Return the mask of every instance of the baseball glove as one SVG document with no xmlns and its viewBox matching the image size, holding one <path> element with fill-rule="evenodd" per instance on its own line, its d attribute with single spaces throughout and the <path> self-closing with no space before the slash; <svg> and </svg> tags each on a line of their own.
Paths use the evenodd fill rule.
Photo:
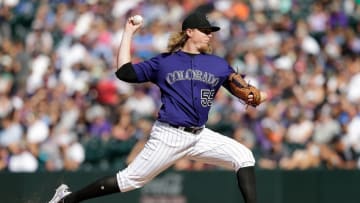
<svg viewBox="0 0 360 203">
<path fill-rule="evenodd" d="M 235 73 L 232 73 L 229 77 L 229 87 L 232 94 L 243 101 L 248 105 L 250 105 L 254 107 L 258 106 L 261 102 L 261 95 L 260 90 L 246 82 L 243 77 L 239 74 Z M 249 95 L 253 95 L 253 98 L 250 102 L 248 97 Z"/>
</svg>

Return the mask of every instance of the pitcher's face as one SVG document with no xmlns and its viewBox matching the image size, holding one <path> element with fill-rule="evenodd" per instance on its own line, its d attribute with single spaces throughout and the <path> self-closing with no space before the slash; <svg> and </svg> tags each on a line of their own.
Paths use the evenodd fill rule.
<svg viewBox="0 0 360 203">
<path fill-rule="evenodd" d="M 189 29 L 188 31 L 189 39 L 194 46 L 199 52 L 203 53 L 207 53 L 210 47 L 210 41 L 212 36 L 212 32 L 211 29 L 205 29 L 198 28 L 194 29 Z"/>
</svg>

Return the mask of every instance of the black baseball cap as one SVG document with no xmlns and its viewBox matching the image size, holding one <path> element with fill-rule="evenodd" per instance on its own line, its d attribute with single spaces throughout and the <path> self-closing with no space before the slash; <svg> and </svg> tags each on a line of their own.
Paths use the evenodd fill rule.
<svg viewBox="0 0 360 203">
<path fill-rule="evenodd" d="M 220 30 L 220 27 L 215 26 L 211 25 L 206 16 L 205 15 L 205 14 L 199 12 L 195 12 L 193 13 L 192 13 L 185 18 L 182 24 L 182 30 L 198 28 L 201 29 L 211 29 L 212 32 L 216 32 L 216 31 Z"/>
</svg>

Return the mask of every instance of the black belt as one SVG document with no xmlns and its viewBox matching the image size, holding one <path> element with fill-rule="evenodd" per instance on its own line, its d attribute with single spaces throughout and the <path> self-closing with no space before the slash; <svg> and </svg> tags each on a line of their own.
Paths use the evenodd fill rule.
<svg viewBox="0 0 360 203">
<path fill-rule="evenodd" d="M 205 128 L 203 127 L 188 127 L 178 126 L 170 124 L 169 124 L 170 126 L 184 131 L 187 132 L 194 134 L 198 134 Z"/>
</svg>

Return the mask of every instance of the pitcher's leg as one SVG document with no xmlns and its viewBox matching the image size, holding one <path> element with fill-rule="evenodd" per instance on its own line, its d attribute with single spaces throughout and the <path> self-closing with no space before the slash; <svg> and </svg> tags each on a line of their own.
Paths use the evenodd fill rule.
<svg viewBox="0 0 360 203">
<path fill-rule="evenodd" d="M 253 166 L 248 166 L 250 167 L 246 167 L 240 168 L 237 172 L 237 179 L 239 188 L 241 192 L 246 203 L 255 203 L 257 202 L 256 197 L 256 184 L 255 171 L 255 167 Z"/>
<path fill-rule="evenodd" d="M 68 203 L 76 203 L 85 200 L 106 195 L 111 194 L 117 192 L 125 192 L 142 186 L 167 167 L 167 165 L 171 164 L 171 159 L 165 159 L 169 161 L 168 164 L 165 160 L 162 165 L 158 162 L 160 159 L 155 160 L 154 157 L 161 152 L 156 149 L 161 148 L 158 140 L 150 139 L 147 144 L 144 148 L 131 164 L 125 169 L 117 174 L 116 176 L 104 177 L 86 186 L 81 189 L 66 196 L 63 200 L 63 202 Z M 159 148 L 156 147 L 152 148 L 153 145 L 157 145 Z"/>
<path fill-rule="evenodd" d="M 251 166 L 255 166 L 255 160 L 251 150 L 235 140 L 225 136 L 206 128 L 201 134 L 197 135 L 197 141 L 189 154 L 188 152 L 188 157 L 192 159 L 227 168 L 236 171 L 240 168 Z"/>
<path fill-rule="evenodd" d="M 215 132 L 209 129 L 204 129 L 202 133 L 199 136 L 198 141 L 194 147 L 190 154 L 191 159 L 197 160 L 231 169 L 235 171 L 238 183 L 239 188 L 241 192 L 246 203 L 256 203 L 256 192 L 255 175 L 254 170 L 255 160 L 251 150 L 235 140 Z"/>
<path fill-rule="evenodd" d="M 182 131 L 179 131 L 155 124 L 152 134 L 142 150 L 128 167 L 113 176 L 102 178 L 75 192 L 67 195 L 65 198 L 66 203 L 71 202 L 69 203 L 79 202 L 88 199 L 98 197 L 117 192 L 126 192 L 141 187 L 175 162 L 186 154 L 188 148 L 193 145 L 194 141 L 195 140 L 188 136 L 182 135 Z"/>
<path fill-rule="evenodd" d="M 72 193 L 65 197 L 63 201 L 65 203 L 74 203 L 81 202 L 81 201 L 110 194 L 120 192 L 120 190 L 118 186 L 116 177 L 114 174 L 113 176 L 109 176 L 101 178 L 78 191 Z"/>
</svg>

